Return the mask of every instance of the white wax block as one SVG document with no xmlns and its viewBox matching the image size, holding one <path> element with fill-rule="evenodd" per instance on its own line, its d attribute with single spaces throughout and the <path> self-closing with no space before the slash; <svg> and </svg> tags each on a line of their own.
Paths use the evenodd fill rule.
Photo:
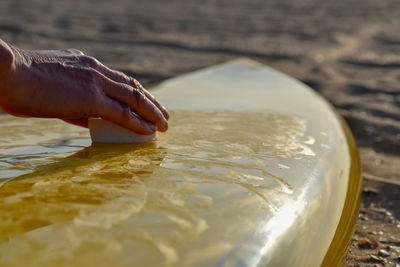
<svg viewBox="0 0 400 267">
<path fill-rule="evenodd" d="M 156 134 L 147 135 L 143 135 L 132 132 L 118 125 L 100 118 L 89 118 L 88 122 L 91 138 L 93 142 L 106 143 L 139 143 L 152 141 L 156 139 Z"/>
</svg>

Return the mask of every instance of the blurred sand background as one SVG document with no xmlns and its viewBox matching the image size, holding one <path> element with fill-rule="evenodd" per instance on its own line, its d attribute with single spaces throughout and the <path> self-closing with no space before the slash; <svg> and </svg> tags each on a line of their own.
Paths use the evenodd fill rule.
<svg viewBox="0 0 400 267">
<path fill-rule="evenodd" d="M 0 0 L 0 38 L 16 46 L 27 49 L 53 49 L 76 48 L 112 67 L 123 71 L 135 77 L 146 86 L 167 78 L 243 56 L 259 61 L 301 80 L 326 97 L 338 110 L 350 125 L 359 146 L 364 172 L 363 202 L 356 230 L 345 266 L 400 266 L 400 209 L 398 200 L 400 196 L 400 2 L 396 0 L 356 0 L 352 1 L 284 0 L 265 1 L 243 0 L 188 1 L 182 0 L 139 0 Z M 367 239 L 378 241 L 378 247 L 358 245 Z M 381 249 L 385 250 L 390 256 L 385 256 Z"/>
</svg>

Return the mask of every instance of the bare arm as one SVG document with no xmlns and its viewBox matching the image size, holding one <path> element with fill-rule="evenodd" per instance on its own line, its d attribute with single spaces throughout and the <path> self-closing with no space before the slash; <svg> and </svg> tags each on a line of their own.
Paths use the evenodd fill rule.
<svg viewBox="0 0 400 267">
<path fill-rule="evenodd" d="M 59 118 L 70 123 L 82 126 L 87 126 L 87 118 L 92 117 L 100 117 L 118 124 L 132 131 L 142 134 L 150 134 L 157 130 L 167 131 L 169 115 L 165 108 L 147 91 L 134 79 L 120 72 L 110 69 L 91 57 L 87 56 L 76 49 L 44 51 L 29 51 L 16 48 L 0 40 L 0 109 L 12 115 L 19 116 L 54 118 Z"/>
</svg>

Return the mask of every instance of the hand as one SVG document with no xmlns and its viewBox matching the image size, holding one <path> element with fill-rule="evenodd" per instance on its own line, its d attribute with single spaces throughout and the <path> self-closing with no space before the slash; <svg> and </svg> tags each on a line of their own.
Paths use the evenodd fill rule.
<svg viewBox="0 0 400 267">
<path fill-rule="evenodd" d="M 9 46 L 5 48 L 12 52 L 12 65 L 8 72 L 0 72 L 0 108 L 11 115 L 50 118 L 59 118 L 70 123 L 87 127 L 88 117 L 100 117 L 120 125 L 125 128 L 140 134 L 153 134 L 156 130 L 167 131 L 169 114 L 161 104 L 133 78 L 122 73 L 108 68 L 92 57 L 87 56 L 75 49 L 48 51 L 27 51 Z M 8 45 L 0 40 L 0 51 L 2 45 Z"/>
</svg>

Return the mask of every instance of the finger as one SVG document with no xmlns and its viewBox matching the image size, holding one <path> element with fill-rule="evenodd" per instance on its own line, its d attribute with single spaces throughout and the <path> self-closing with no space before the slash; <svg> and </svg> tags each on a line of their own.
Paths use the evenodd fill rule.
<svg viewBox="0 0 400 267">
<path fill-rule="evenodd" d="M 124 83 L 119 83 L 104 77 L 102 86 L 104 91 L 105 91 L 106 95 L 122 103 L 126 104 L 137 114 L 142 117 L 146 120 L 151 122 L 156 125 L 159 131 L 166 131 L 168 128 L 168 123 L 159 109 L 155 105 L 155 104 L 146 97 L 145 94 L 138 89 L 130 87 L 130 86 Z"/>
<path fill-rule="evenodd" d="M 131 78 L 134 85 L 133 87 L 143 90 L 143 91 L 148 99 L 150 99 L 162 112 L 165 118 L 168 120 L 170 116 L 166 108 L 160 104 L 158 100 L 140 84 L 140 82 L 133 78 Z"/>
<path fill-rule="evenodd" d="M 157 108 L 160 109 L 164 117 L 168 120 L 170 116 L 168 112 L 165 107 L 160 104 L 158 100 L 157 100 L 135 79 L 126 75 L 122 72 L 110 69 L 102 64 L 100 62 L 95 68 L 107 77 L 115 81 L 120 83 L 124 83 L 138 89 L 142 90 L 146 97 L 151 101 L 152 101 Z"/>
<path fill-rule="evenodd" d="M 88 120 L 87 118 L 84 118 L 80 119 L 61 119 L 66 122 L 74 125 L 83 127 L 88 128 Z"/>
<path fill-rule="evenodd" d="M 113 99 L 108 97 L 104 97 L 104 99 L 101 104 L 99 108 L 99 112 L 100 116 L 104 119 L 115 123 L 127 129 L 140 134 L 148 135 L 154 133 L 157 129 L 155 125 L 145 120 L 136 114 L 132 112 L 129 106 L 122 104 L 117 101 Z"/>
</svg>

